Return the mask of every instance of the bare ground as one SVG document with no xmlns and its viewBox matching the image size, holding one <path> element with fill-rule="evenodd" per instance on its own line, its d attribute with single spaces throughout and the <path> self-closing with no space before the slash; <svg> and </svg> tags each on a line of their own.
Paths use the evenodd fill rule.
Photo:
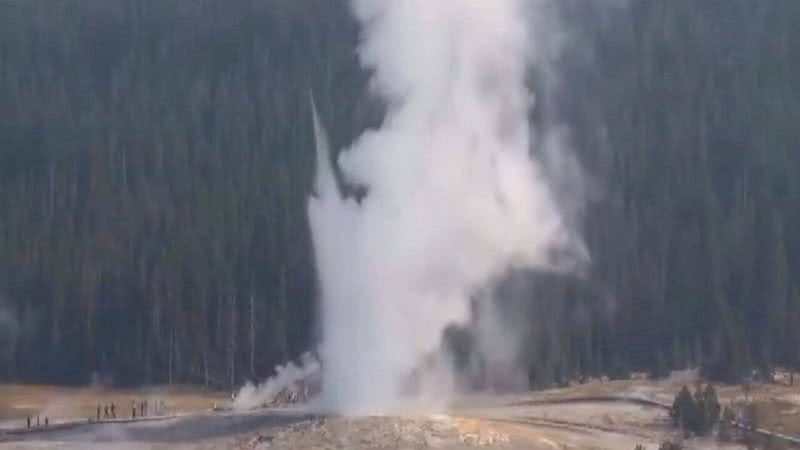
<svg viewBox="0 0 800 450">
<path fill-rule="evenodd" d="M 160 386 L 138 389 L 115 389 L 100 387 L 69 387 L 38 385 L 0 385 L 0 429 L 24 427 L 26 417 L 39 415 L 42 422 L 46 416 L 53 424 L 65 421 L 84 420 L 96 416 L 97 406 L 115 403 L 117 418 L 130 417 L 132 413 L 131 402 L 140 402 L 148 399 L 150 412 L 155 414 L 154 404 L 163 400 L 165 407 L 159 414 L 164 415 L 191 413 L 210 410 L 214 404 L 227 401 L 225 395 L 193 387 L 175 386 Z"/>
<path fill-rule="evenodd" d="M 248 413 L 201 413 L 213 403 L 223 401 L 222 397 L 193 392 L 172 393 L 169 397 L 175 406 L 192 414 L 156 423 L 86 425 L 45 435 L 40 433 L 0 443 L 0 449 L 179 449 L 183 450 L 348 449 L 356 450 L 393 449 L 397 450 L 435 448 L 451 450 L 485 447 L 516 449 L 567 449 L 626 450 L 642 443 L 646 449 L 656 449 L 661 440 L 682 438 L 669 425 L 665 408 L 684 384 L 692 387 L 695 380 L 679 378 L 660 382 L 641 379 L 606 382 L 595 381 L 581 385 L 511 396 L 477 395 L 462 398 L 455 402 L 448 415 L 424 417 L 322 417 L 298 410 L 265 410 Z M 785 433 L 800 433 L 800 386 L 763 385 L 753 387 L 745 394 L 760 407 L 760 426 Z M 77 398 L 62 398 L 72 392 L 55 391 L 79 416 L 88 410 L 77 404 L 112 397 L 122 401 L 141 392 L 113 392 L 101 391 L 77 391 Z M 47 394 L 34 389 L 26 395 L 20 395 L 25 389 L 11 389 L 16 395 L 10 400 L 4 397 L 0 386 L 0 403 L 17 405 L 22 402 L 33 403 L 31 398 L 42 398 L 38 404 L 47 404 Z M 686 449 L 714 449 L 743 448 L 732 444 L 721 444 L 711 439 L 691 439 L 683 442 Z M 719 390 L 722 404 L 732 404 L 746 400 L 744 391 L 739 386 L 720 386 Z"/>
</svg>

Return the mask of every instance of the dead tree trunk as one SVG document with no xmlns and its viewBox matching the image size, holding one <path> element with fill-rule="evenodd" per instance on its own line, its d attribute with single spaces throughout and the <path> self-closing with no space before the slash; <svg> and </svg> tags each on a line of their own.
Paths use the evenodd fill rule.
<svg viewBox="0 0 800 450">
<path fill-rule="evenodd" d="M 208 350 L 204 349 L 203 355 L 204 385 L 206 389 L 208 388 L 209 384 L 209 377 L 208 356 Z"/>
<path fill-rule="evenodd" d="M 169 348 L 169 356 L 168 371 L 169 385 L 173 385 L 173 381 L 174 349 L 174 329 L 171 329 L 170 333 Z"/>
<path fill-rule="evenodd" d="M 230 306 L 230 318 L 229 341 L 229 384 L 231 389 L 235 387 L 236 355 L 236 311 L 237 299 L 236 295 L 233 295 Z"/>
<path fill-rule="evenodd" d="M 251 290 L 250 301 L 250 370 L 251 376 L 255 377 L 255 313 L 254 296 Z"/>
</svg>

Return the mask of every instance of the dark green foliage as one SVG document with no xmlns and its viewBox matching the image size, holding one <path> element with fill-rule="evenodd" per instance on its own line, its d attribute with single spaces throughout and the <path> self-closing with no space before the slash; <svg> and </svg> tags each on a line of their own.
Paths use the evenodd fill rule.
<svg viewBox="0 0 800 450">
<path fill-rule="evenodd" d="M 722 411 L 719 421 L 719 425 L 717 437 L 722 441 L 729 441 L 733 439 L 733 435 L 732 434 L 734 422 L 736 420 L 736 416 L 733 410 L 730 406 L 725 406 Z"/>
<path fill-rule="evenodd" d="M 607 369 L 607 373 L 608 377 L 612 380 L 623 379 L 627 379 L 630 375 L 630 371 L 626 363 L 618 353 L 612 359 L 610 364 Z"/>
<path fill-rule="evenodd" d="M 475 351 L 475 338 L 469 330 L 462 327 L 454 326 L 450 326 L 445 330 L 442 341 L 442 345 L 446 352 L 452 359 L 452 363 L 457 370 L 466 370 L 471 362 L 470 359 Z"/>
<path fill-rule="evenodd" d="M 587 168 L 607 189 L 596 205 L 590 205 L 586 230 L 595 269 L 592 282 L 613 293 L 616 314 L 610 346 L 657 371 L 659 352 L 673 369 L 702 361 L 712 377 L 736 381 L 750 369 L 766 365 L 795 364 L 798 315 L 797 281 L 786 275 L 800 271 L 800 236 L 795 225 L 800 219 L 800 185 L 795 175 L 800 169 L 800 143 L 798 87 L 792 74 L 799 68 L 783 56 L 800 55 L 800 4 L 791 0 L 760 2 L 639 0 L 626 3 L 627 7 L 611 10 L 606 2 L 567 1 L 570 16 L 590 38 L 575 41 L 574 52 L 584 51 L 585 60 L 567 60 L 563 83 L 569 102 L 560 106 L 575 131 L 574 140 Z"/>
<path fill-rule="evenodd" d="M 10 309 L 22 329 L 7 347 L 0 342 L 0 378 L 85 383 L 95 371 L 121 383 L 183 381 L 225 385 L 268 375 L 275 364 L 309 349 L 314 339 L 315 281 L 305 209 L 314 161 L 308 93 L 313 88 L 337 146 L 355 134 L 356 103 L 363 77 L 354 61 L 355 29 L 342 1 L 100 0 L 51 2 L 37 0 L 0 3 L 0 318 Z"/>
<path fill-rule="evenodd" d="M 316 341 L 316 287 L 306 214 L 314 157 L 307 97 L 312 89 L 335 148 L 346 146 L 363 128 L 380 123 L 383 108 L 370 100 L 354 49 L 359 37 L 344 0 L 63 0 L 0 1 L 0 379 L 86 383 L 94 372 L 122 382 L 207 382 L 222 386 L 269 374 L 274 365 L 309 348 Z M 560 80 L 551 86 L 541 72 L 531 77 L 538 90 L 532 125 L 539 131 L 563 124 L 587 177 L 552 180 L 570 221 L 579 224 L 593 261 L 582 277 L 536 275 L 530 310 L 509 315 L 532 329 L 527 349 L 533 383 L 545 384 L 586 373 L 626 377 L 630 371 L 650 370 L 661 376 L 690 364 L 702 364 L 707 376 L 735 381 L 754 368 L 800 367 L 800 281 L 800 150 L 800 84 L 800 1 L 664 0 L 564 0 L 557 2 L 569 38 L 550 73 Z M 589 199 L 584 208 L 573 203 L 575 197 Z"/>
<path fill-rule="evenodd" d="M 670 416 L 674 426 L 679 427 L 684 430 L 699 435 L 707 434 L 718 423 L 720 412 L 720 404 L 716 393 L 713 387 L 709 384 L 703 390 L 699 385 L 693 397 L 688 388 L 684 385 L 675 398 L 673 404 L 670 410 Z"/>
<path fill-rule="evenodd" d="M 711 384 L 707 384 L 702 395 L 702 401 L 703 409 L 706 425 L 709 428 L 713 427 L 720 419 L 721 406 L 716 392 Z"/>
<path fill-rule="evenodd" d="M 696 405 L 687 387 L 683 385 L 683 387 L 676 396 L 670 411 L 670 416 L 672 419 L 673 425 L 677 427 L 689 428 L 691 423 L 697 422 L 697 410 Z"/>
<path fill-rule="evenodd" d="M 667 377 L 669 373 L 667 364 L 662 351 L 658 349 L 656 356 L 656 364 L 652 374 L 656 378 L 662 378 Z"/>
</svg>

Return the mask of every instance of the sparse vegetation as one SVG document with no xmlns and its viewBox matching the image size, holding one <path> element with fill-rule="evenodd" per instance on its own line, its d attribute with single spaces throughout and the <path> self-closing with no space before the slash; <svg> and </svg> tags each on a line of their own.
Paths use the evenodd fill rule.
<svg viewBox="0 0 800 450">
<path fill-rule="evenodd" d="M 671 440 L 667 440 L 662 442 L 659 446 L 659 450 L 682 450 L 683 446 L 679 443 Z M 642 444 L 638 444 L 633 450 L 647 450 Z"/>
<path fill-rule="evenodd" d="M 714 388 L 712 384 L 707 384 L 700 397 L 696 397 L 696 403 L 701 406 L 704 427 L 709 430 L 717 424 L 720 416 L 721 408 L 716 390 Z"/>
<path fill-rule="evenodd" d="M 733 438 L 732 433 L 733 422 L 737 419 L 733 410 L 730 406 L 726 406 L 722 411 L 722 413 L 720 417 L 717 435 L 718 439 L 722 441 L 729 441 Z"/>
<path fill-rule="evenodd" d="M 661 443 L 659 447 L 659 450 L 682 450 L 683 446 L 679 443 L 674 441 L 668 440 L 666 440 Z"/>
<path fill-rule="evenodd" d="M 756 448 L 759 440 L 757 435 L 755 432 L 759 425 L 758 409 L 756 404 L 752 402 L 748 402 L 742 409 L 740 415 L 742 424 L 744 428 L 743 438 L 743 442 L 749 450 Z"/>
</svg>

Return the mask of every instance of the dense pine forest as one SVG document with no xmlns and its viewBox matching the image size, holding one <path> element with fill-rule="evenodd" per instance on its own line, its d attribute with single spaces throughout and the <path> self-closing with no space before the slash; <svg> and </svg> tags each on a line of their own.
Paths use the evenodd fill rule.
<svg viewBox="0 0 800 450">
<path fill-rule="evenodd" d="M 315 163 L 309 92 L 313 92 L 335 149 L 347 146 L 363 129 L 380 123 L 383 107 L 371 98 L 356 52 L 358 30 L 343 0 L 32 0 L 0 2 L 0 381 L 84 383 L 98 377 L 126 384 L 174 382 L 227 386 L 269 375 L 274 366 L 311 348 L 320 336 L 315 315 L 318 295 L 306 211 Z M 497 302 L 530 327 L 520 358 L 537 384 L 577 375 L 647 370 L 660 375 L 675 367 L 700 366 L 713 378 L 735 380 L 753 370 L 767 371 L 778 365 L 800 368 L 800 111 L 800 3 L 796 0 L 566 0 L 555 3 L 563 34 L 547 68 L 530 74 L 538 98 L 530 119 L 533 129 L 560 129 L 575 155 L 558 162 L 541 153 L 568 216 L 580 230 L 591 255 L 591 264 L 573 274 L 515 274 L 497 289 Z"/>
</svg>

